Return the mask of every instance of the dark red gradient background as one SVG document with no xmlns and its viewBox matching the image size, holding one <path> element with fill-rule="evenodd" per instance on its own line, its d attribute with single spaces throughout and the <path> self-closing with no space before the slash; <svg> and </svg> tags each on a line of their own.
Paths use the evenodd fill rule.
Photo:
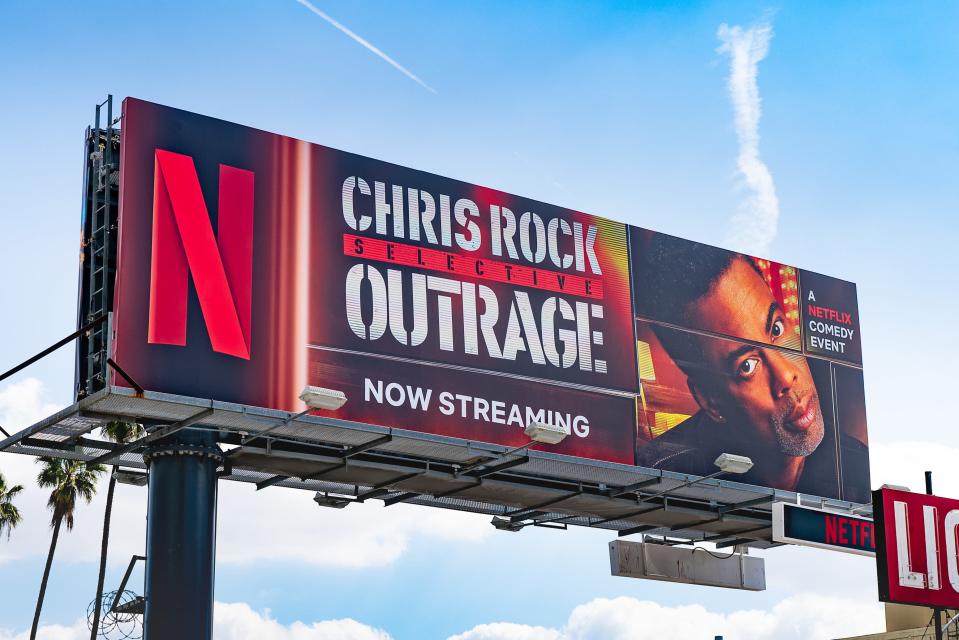
<svg viewBox="0 0 959 640">
<path fill-rule="evenodd" d="M 350 420 L 514 447 L 528 443 L 529 439 L 517 425 L 503 425 L 475 419 L 475 415 L 468 409 L 466 419 L 461 416 L 459 402 L 452 417 L 442 414 L 438 408 L 438 395 L 444 391 L 540 409 L 585 416 L 589 421 L 589 433 L 584 437 L 571 434 L 559 445 L 534 445 L 531 449 L 544 449 L 551 452 L 632 465 L 634 401 L 629 397 L 583 391 L 498 375 L 472 372 L 356 354 L 311 349 L 309 359 L 309 379 L 312 384 L 337 388 L 345 392 L 349 400 L 339 411 L 321 411 L 316 413 Z M 433 390 L 427 411 L 404 404 L 395 407 L 387 402 L 364 401 L 365 378 L 382 382 L 384 387 L 390 383 Z"/>
</svg>

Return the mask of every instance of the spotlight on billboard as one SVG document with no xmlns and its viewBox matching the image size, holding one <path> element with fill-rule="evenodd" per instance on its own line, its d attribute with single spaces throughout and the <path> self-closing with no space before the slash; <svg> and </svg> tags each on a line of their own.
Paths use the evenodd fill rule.
<svg viewBox="0 0 959 640">
<path fill-rule="evenodd" d="M 130 470 L 118 470 L 113 474 L 118 483 L 134 486 L 146 486 L 148 482 L 148 476 L 145 472 Z"/>
<path fill-rule="evenodd" d="M 902 485 L 888 484 L 883 484 L 879 489 L 885 489 L 906 492 L 911 492 L 910 488 Z"/>
<path fill-rule="evenodd" d="M 567 435 L 566 431 L 562 427 L 542 422 L 530 422 L 523 432 L 533 441 L 546 444 L 557 444 L 563 441 Z"/>
<path fill-rule="evenodd" d="M 719 468 L 722 473 L 741 474 L 748 472 L 753 466 L 753 461 L 748 457 L 727 453 L 723 453 L 718 456 L 714 462 L 715 466 Z"/>
<path fill-rule="evenodd" d="M 342 407 L 346 403 L 347 399 L 346 395 L 341 391 L 315 386 L 306 386 L 298 397 L 312 409 L 317 409 L 336 410 Z"/>
<path fill-rule="evenodd" d="M 321 492 L 317 492 L 313 499 L 317 504 L 318 506 L 322 507 L 338 509 L 343 509 L 354 500 L 347 498 L 334 496 Z"/>
<path fill-rule="evenodd" d="M 497 530 L 513 532 L 519 532 L 525 525 L 517 522 L 513 522 L 508 518 L 504 518 L 496 516 L 492 518 L 491 523 Z"/>
</svg>

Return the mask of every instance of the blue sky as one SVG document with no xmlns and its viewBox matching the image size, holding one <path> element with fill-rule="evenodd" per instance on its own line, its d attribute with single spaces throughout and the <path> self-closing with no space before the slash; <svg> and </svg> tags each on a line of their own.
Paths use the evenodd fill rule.
<svg viewBox="0 0 959 640">
<path fill-rule="evenodd" d="M 0 161 L 0 251 L 5 269 L 0 370 L 72 331 L 75 311 L 83 130 L 106 93 L 144 98 L 709 243 L 731 246 L 731 220 L 751 194 L 736 166 L 740 146 L 729 88 L 730 56 L 720 52 L 719 25 L 771 28 L 767 55 L 757 63 L 761 111 L 758 152 L 774 183 L 779 215 L 767 257 L 858 282 L 868 407 L 875 471 L 912 474 L 900 481 L 919 488 L 922 468 L 933 468 L 942 487 L 959 486 L 949 464 L 954 388 L 955 248 L 959 232 L 959 5 L 945 2 L 687 2 L 312 2 L 315 6 L 381 49 L 436 91 L 430 92 L 294 0 L 254 2 L 0 3 L 0 121 L 5 123 Z M 575 637 L 571 611 L 598 598 L 626 597 L 673 607 L 698 603 L 717 615 L 754 608 L 782 618 L 782 601 L 808 594 L 847 599 L 875 616 L 874 580 L 869 562 L 810 550 L 779 550 L 768 553 L 770 591 L 747 594 L 611 578 L 606 561 L 607 533 L 593 531 L 497 533 L 481 518 L 444 519 L 445 535 L 432 534 L 416 508 L 365 509 L 354 515 L 317 513 L 306 495 L 282 496 L 298 533 L 321 542 L 267 538 L 290 552 L 238 561 L 248 540 L 242 516 L 262 517 L 265 495 L 230 486 L 221 500 L 220 547 L 236 550 L 218 569 L 217 600 L 248 605 L 261 620 L 267 607 L 279 626 L 351 618 L 401 639 L 445 638 L 488 622 L 537 625 Z M 0 544 L 0 584 L 15 576 L 16 589 L 0 589 L 0 639 L 28 628 L 45 550 L 43 503 L 30 511 L 37 523 Z M 80 511 L 78 530 L 56 561 L 44 620 L 69 626 L 82 616 L 95 584 L 96 528 L 102 502 Z M 6 427 L 71 399 L 72 353 L 67 348 L 0 386 L 0 424 Z M 120 534 L 108 584 L 117 581 L 126 557 L 142 548 L 143 493 L 125 489 L 129 532 Z M 352 532 L 365 532 L 343 553 L 355 553 L 361 567 L 330 562 L 325 546 Z M 0 471 L 29 481 L 31 466 L 9 455 L 0 457 Z M 462 638 L 548 637 L 512 627 L 504 634 Z M 811 567 L 826 565 L 830 579 L 824 587 Z M 551 598 L 531 609 L 528 603 L 546 590 Z"/>
</svg>

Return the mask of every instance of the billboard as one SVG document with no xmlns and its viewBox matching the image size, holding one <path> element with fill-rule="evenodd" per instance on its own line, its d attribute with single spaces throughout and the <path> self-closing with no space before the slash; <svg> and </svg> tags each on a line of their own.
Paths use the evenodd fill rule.
<svg viewBox="0 0 959 640">
<path fill-rule="evenodd" d="M 561 425 L 571 436 L 549 450 L 590 459 L 702 473 L 714 448 L 753 457 L 757 469 L 746 482 L 840 498 L 868 497 L 868 470 L 855 286 L 813 273 L 814 289 L 804 290 L 805 272 L 749 258 L 778 314 L 765 334 L 735 322 L 712 300 L 696 313 L 676 314 L 655 302 L 643 257 L 650 242 L 669 238 L 581 212 L 139 100 L 124 101 L 121 153 L 120 234 L 114 313 L 113 358 L 145 389 L 297 411 L 299 390 L 307 384 L 346 391 L 349 402 L 328 416 L 510 446 L 526 444 L 523 428 L 532 420 Z M 762 360 L 792 362 L 800 380 L 774 402 L 741 398 L 739 410 L 729 409 L 722 429 L 707 429 L 720 396 L 704 394 L 707 384 L 691 382 L 689 360 L 671 348 L 670 331 L 700 339 L 701 346 L 750 345 Z M 702 278 L 705 273 L 679 263 L 664 268 Z M 721 288 L 725 280 L 708 275 L 703 291 Z M 742 273 L 736 257 L 720 273 Z M 805 308 L 801 301 L 807 292 L 816 304 Z"/>
<path fill-rule="evenodd" d="M 892 489 L 880 489 L 873 493 L 879 599 L 884 602 L 947 608 L 959 608 L 959 553 L 957 547 L 959 528 L 959 500 Z"/>
<path fill-rule="evenodd" d="M 873 519 L 844 513 L 833 512 L 785 502 L 777 502 L 772 505 L 773 523 L 773 541 L 871 556 L 875 555 L 876 547 L 874 524 Z"/>
</svg>

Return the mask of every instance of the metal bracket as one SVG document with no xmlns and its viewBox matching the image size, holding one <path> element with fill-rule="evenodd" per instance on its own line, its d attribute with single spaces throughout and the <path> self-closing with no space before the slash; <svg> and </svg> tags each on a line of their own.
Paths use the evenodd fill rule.
<svg viewBox="0 0 959 640">
<path fill-rule="evenodd" d="M 411 492 L 406 492 L 384 500 L 384 506 L 390 506 L 419 496 L 419 493 Z"/>
<path fill-rule="evenodd" d="M 474 478 L 482 478 L 501 471 L 528 463 L 529 457 L 525 455 L 512 460 L 508 460 L 492 466 L 485 466 L 481 465 L 477 468 L 466 472 L 460 471 L 457 475 L 461 475 Z"/>
<path fill-rule="evenodd" d="M 366 451 L 387 443 L 392 440 L 392 435 L 388 434 L 346 449 L 337 456 L 343 460 L 347 460 L 352 457 Z M 257 491 L 277 484 L 292 477 L 280 474 L 260 482 L 256 483 Z M 320 472 L 325 473 L 343 467 L 345 464 Z M 302 479 L 313 479 L 317 476 L 307 476 Z"/>
<path fill-rule="evenodd" d="M 173 434 L 200 421 L 213 414 L 214 411 L 212 407 L 200 411 L 193 415 L 183 420 L 157 429 L 153 432 L 141 438 L 91 460 L 87 463 L 88 465 L 103 464 L 152 442 Z"/>
<path fill-rule="evenodd" d="M 617 498 L 629 494 L 634 493 L 640 489 L 650 486 L 662 483 L 662 477 L 657 477 L 617 488 L 612 488 L 607 491 L 610 498 Z"/>
<path fill-rule="evenodd" d="M 584 492 L 581 486 L 577 491 L 555 498 L 521 509 L 505 513 L 504 516 L 509 516 L 511 522 L 516 522 L 521 520 L 528 519 L 536 514 L 543 514 L 539 510 L 542 508 L 557 504 L 569 499 L 579 496 Z"/>
<path fill-rule="evenodd" d="M 623 537 L 656 529 L 663 528 L 659 525 L 645 524 L 634 527 L 618 531 L 618 537 Z"/>
<path fill-rule="evenodd" d="M 356 499 L 361 502 L 370 499 L 379 497 L 390 493 L 390 488 L 401 482 L 417 477 L 421 476 L 427 472 L 423 471 L 414 473 L 404 474 L 384 482 L 372 485 L 370 490 L 357 494 Z"/>
</svg>

